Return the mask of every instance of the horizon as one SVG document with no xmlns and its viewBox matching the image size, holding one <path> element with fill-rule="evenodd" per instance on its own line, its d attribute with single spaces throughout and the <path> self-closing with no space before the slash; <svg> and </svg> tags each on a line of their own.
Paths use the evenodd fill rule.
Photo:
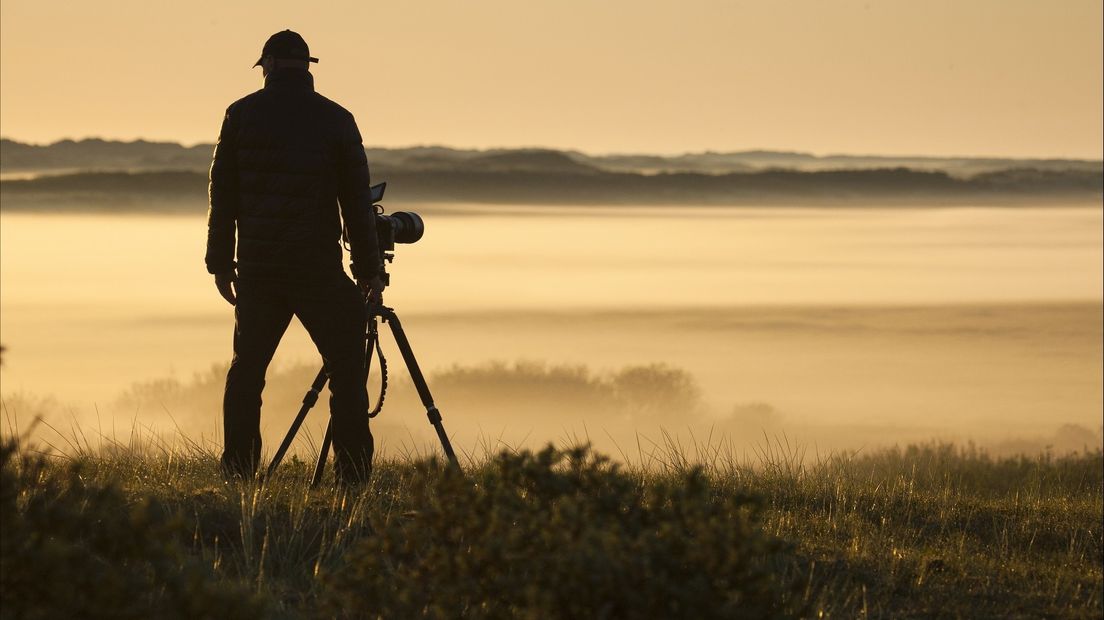
<svg viewBox="0 0 1104 620">
<path fill-rule="evenodd" d="M 710 149 L 681 151 L 595 151 L 578 148 L 565 148 L 526 144 L 513 146 L 505 145 L 479 147 L 454 145 L 442 143 L 419 143 L 400 145 L 379 145 L 365 142 L 365 149 L 399 150 L 440 148 L 461 151 L 489 152 L 501 150 L 575 152 L 594 157 L 627 156 L 641 156 L 678 157 L 688 155 L 713 154 L 741 154 L 764 153 L 809 156 L 820 159 L 838 157 L 861 158 L 924 159 L 1018 160 L 1040 160 L 1059 161 L 1104 162 L 1104 157 L 1041 156 L 1037 155 L 1011 156 L 980 154 L 953 154 L 846 152 L 835 151 L 819 152 L 811 150 L 755 147 L 725 150 Z M 93 141 L 126 144 L 170 144 L 189 149 L 201 146 L 213 146 L 215 141 L 190 142 L 181 140 L 136 138 L 131 139 L 88 136 L 79 138 L 65 137 L 50 141 L 38 142 L 0 135 L 0 139 L 35 147 L 48 147 L 67 142 L 78 143 Z"/>
</svg>

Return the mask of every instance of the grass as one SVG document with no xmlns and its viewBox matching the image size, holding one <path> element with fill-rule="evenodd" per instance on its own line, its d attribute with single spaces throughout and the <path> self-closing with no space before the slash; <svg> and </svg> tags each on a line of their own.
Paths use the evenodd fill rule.
<svg viewBox="0 0 1104 620">
<path fill-rule="evenodd" d="M 425 618 L 827 617 L 831 618 L 1024 617 L 1100 618 L 1104 615 L 1103 458 L 1101 452 L 997 459 L 976 448 L 934 444 L 809 460 L 784 444 L 765 444 L 750 464 L 715 446 L 669 444 L 637 462 L 616 464 L 585 448 L 491 452 L 468 463 L 462 478 L 432 459 L 378 461 L 371 485 L 357 492 L 307 488 L 311 465 L 293 458 L 268 483 L 222 483 L 215 454 L 201 446 L 171 446 L 148 440 L 46 460 L 10 437 L 3 446 L 3 514 L 2 599 L 5 617 L 344 617 Z"/>
</svg>

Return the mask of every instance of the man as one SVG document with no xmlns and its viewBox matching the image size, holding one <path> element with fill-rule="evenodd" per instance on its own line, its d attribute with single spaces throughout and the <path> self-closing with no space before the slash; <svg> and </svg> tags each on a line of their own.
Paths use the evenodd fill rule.
<svg viewBox="0 0 1104 620">
<path fill-rule="evenodd" d="M 378 297 L 384 287 L 378 276 L 381 262 L 373 217 L 365 215 L 371 208 L 369 173 L 361 136 L 351 113 L 315 92 L 308 64 L 315 61 L 302 37 L 287 29 L 269 38 L 256 65 L 262 67 L 265 87 L 233 103 L 226 111 L 210 171 L 208 231 L 206 265 L 220 294 L 235 307 L 234 353 L 225 388 L 223 472 L 229 477 L 253 477 L 261 455 L 260 412 L 266 369 L 293 315 L 299 318 L 321 354 L 329 378 L 335 469 L 339 482 L 355 484 L 368 479 L 374 446 L 367 415 L 364 296 Z M 341 247 L 342 220 L 349 239 L 355 285 L 344 272 Z"/>
</svg>

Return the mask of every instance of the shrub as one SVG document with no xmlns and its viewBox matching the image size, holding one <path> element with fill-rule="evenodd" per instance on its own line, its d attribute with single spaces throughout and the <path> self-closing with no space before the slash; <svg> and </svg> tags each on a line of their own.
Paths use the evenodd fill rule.
<svg viewBox="0 0 1104 620">
<path fill-rule="evenodd" d="M 466 478 L 430 463 L 418 466 L 408 487 L 415 512 L 388 516 L 373 524 L 374 534 L 361 540 L 345 557 L 343 565 L 331 567 L 325 576 L 324 613 L 341 617 L 487 618 L 492 617 L 582 618 L 685 617 L 690 618 L 787 617 L 781 603 L 789 590 L 768 567 L 768 559 L 783 550 L 783 543 L 763 533 L 757 525 L 758 502 L 746 495 L 718 493 L 699 468 L 674 476 L 644 479 L 627 473 L 586 449 L 563 451 L 548 448 L 539 453 L 503 454 Z"/>
<path fill-rule="evenodd" d="M 114 484 L 85 484 L 79 463 L 64 467 L 48 466 L 43 459 L 20 455 L 15 441 L 5 441 L 1 449 L 0 510 L 4 532 L 0 542 L 0 604 L 6 617 L 27 618 L 259 618 L 263 610 L 258 599 L 240 585 L 218 579 L 209 566 L 199 564 L 179 542 L 189 537 L 184 522 L 151 498 L 128 500 Z"/>
</svg>

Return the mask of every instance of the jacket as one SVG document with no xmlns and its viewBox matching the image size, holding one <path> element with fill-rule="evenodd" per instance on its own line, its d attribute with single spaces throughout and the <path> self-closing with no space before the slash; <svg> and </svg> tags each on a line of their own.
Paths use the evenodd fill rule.
<svg viewBox="0 0 1104 620">
<path fill-rule="evenodd" d="M 264 88 L 233 103 L 226 111 L 210 170 L 207 250 L 205 260 L 208 273 L 223 273 L 236 269 L 240 278 L 291 281 L 322 280 L 342 276 L 342 220 L 348 235 L 354 277 L 360 280 L 372 279 L 379 271 L 381 262 L 370 195 L 369 171 L 361 137 L 353 116 L 345 109 L 314 91 L 313 76 L 306 70 L 284 68 L 267 75 Z"/>
</svg>

